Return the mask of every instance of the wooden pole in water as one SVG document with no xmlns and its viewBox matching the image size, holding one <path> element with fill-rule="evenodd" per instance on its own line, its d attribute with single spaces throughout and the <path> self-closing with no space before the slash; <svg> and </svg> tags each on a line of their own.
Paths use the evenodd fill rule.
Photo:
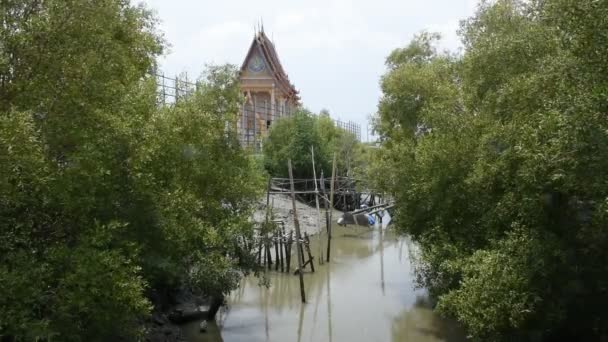
<svg viewBox="0 0 608 342">
<path fill-rule="evenodd" d="M 279 253 L 279 235 L 277 232 L 277 230 L 275 230 L 273 235 L 274 237 L 273 241 L 274 245 L 275 253 L 275 271 L 278 271 L 279 267 L 279 258 L 280 260 Z"/>
<path fill-rule="evenodd" d="M 332 166 L 332 176 L 330 184 L 330 203 L 329 224 L 328 229 L 327 252 L 327 257 L 326 261 L 329 262 L 330 260 L 331 243 L 332 233 L 332 219 L 333 209 L 334 189 L 335 183 L 336 161 L 336 154 L 334 151 Z"/>
<path fill-rule="evenodd" d="M 303 237 L 299 246 L 299 249 L 302 261 L 303 261 L 302 267 L 299 269 L 303 270 L 301 269 L 305 267 L 305 264 L 304 247 L 305 243 Z"/>
<path fill-rule="evenodd" d="M 272 245 L 271 247 L 272 240 L 270 236 L 268 239 L 268 249 L 267 247 L 268 252 L 269 264 L 268 269 L 271 270 L 272 268 L 273 261 L 272 258 Z"/>
<path fill-rule="evenodd" d="M 327 234 L 329 231 L 329 227 L 330 221 L 329 212 L 328 207 L 329 209 L 329 201 L 325 186 L 325 179 L 324 174 L 322 169 L 321 172 L 321 183 L 320 181 L 321 186 L 321 190 L 323 194 L 323 200 L 325 212 L 325 220 L 326 225 L 325 225 Z M 325 259 L 324 258 L 321 254 L 320 259 L 321 260 Z"/>
<path fill-rule="evenodd" d="M 284 259 L 283 254 L 284 242 L 283 240 L 285 236 L 284 237 L 284 232 L 282 228 L 279 228 L 279 248 L 280 266 L 281 272 L 284 272 Z"/>
<path fill-rule="evenodd" d="M 289 236 L 289 237 L 285 246 L 286 252 L 286 272 L 288 273 L 290 272 L 291 256 L 291 248 L 293 240 L 293 230 L 291 230 Z"/>
<path fill-rule="evenodd" d="M 311 270 L 314 274 L 315 271 L 313 262 L 313 258 L 310 247 L 310 240 L 308 235 L 309 234 L 305 232 L 306 248 L 308 256 L 308 261 L 310 264 Z"/>
<path fill-rule="evenodd" d="M 288 169 L 289 173 L 292 196 L 292 200 L 294 220 L 294 224 L 296 232 L 296 238 L 297 250 L 301 250 L 301 237 L 296 205 L 295 190 L 292 168 L 291 159 L 288 159 Z M 297 251 L 298 257 L 299 274 L 300 290 L 302 303 L 306 303 L 305 296 L 305 291 L 304 286 L 302 265 L 303 263 L 301 254 Z"/>
<path fill-rule="evenodd" d="M 319 193 L 317 183 L 315 164 L 314 150 L 314 146 L 311 146 L 312 158 L 313 174 L 315 186 L 315 198 L 317 214 L 318 241 L 319 247 L 319 263 L 322 264 L 323 262 L 323 251 L 321 239 L 321 226 L 320 222 L 321 220 L 321 216 L 319 204 Z"/>
</svg>

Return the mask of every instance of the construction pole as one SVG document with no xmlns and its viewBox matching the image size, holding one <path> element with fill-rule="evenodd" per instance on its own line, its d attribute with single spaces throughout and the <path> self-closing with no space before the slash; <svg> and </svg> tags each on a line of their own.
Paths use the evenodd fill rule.
<svg viewBox="0 0 608 342">
<path fill-rule="evenodd" d="M 328 234 L 327 253 L 327 257 L 326 261 L 329 262 L 330 260 L 331 243 L 332 233 L 332 220 L 333 208 L 334 188 L 335 184 L 336 162 L 336 154 L 334 151 L 332 166 L 332 176 L 330 184 L 330 210 L 329 219 Z"/>
<path fill-rule="evenodd" d="M 297 213 L 296 205 L 295 190 L 293 176 L 292 168 L 291 159 L 288 159 L 288 169 L 289 173 L 292 196 L 292 200 L 294 220 L 294 225 L 296 232 L 296 242 L 297 248 L 296 252 L 298 259 L 299 272 L 299 277 L 301 297 L 302 303 L 306 303 L 305 297 L 305 293 L 303 277 L 303 271 L 302 267 L 303 263 L 301 252 L 301 239 L 300 228 Z"/>
<path fill-rule="evenodd" d="M 313 172 L 315 187 L 315 198 L 317 214 L 318 239 L 319 249 L 319 263 L 323 265 L 323 251 L 321 237 L 321 231 L 322 231 L 320 222 L 321 220 L 321 216 L 319 204 L 319 193 L 317 183 L 315 164 L 314 146 L 311 146 Z"/>
<path fill-rule="evenodd" d="M 256 97 L 254 94 L 253 97 L 253 138 L 254 152 L 256 153 L 258 152 L 257 147 L 257 104 Z"/>
</svg>

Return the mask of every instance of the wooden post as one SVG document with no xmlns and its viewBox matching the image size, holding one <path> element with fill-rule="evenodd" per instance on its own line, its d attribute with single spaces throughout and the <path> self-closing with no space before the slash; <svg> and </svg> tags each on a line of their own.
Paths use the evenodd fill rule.
<svg viewBox="0 0 608 342">
<path fill-rule="evenodd" d="M 286 272 L 288 273 L 290 272 L 291 254 L 291 248 L 293 240 L 293 231 L 294 230 L 290 231 L 289 237 L 285 246 L 286 250 Z"/>
<path fill-rule="evenodd" d="M 279 248 L 280 266 L 281 272 L 284 272 L 284 259 L 283 254 L 284 242 L 283 240 L 285 236 L 282 228 L 279 228 Z"/>
<path fill-rule="evenodd" d="M 303 262 L 302 267 L 300 268 L 303 272 L 303 268 L 305 267 L 304 245 L 305 245 L 303 236 L 300 242 L 299 248 L 299 251 L 300 255 Z"/>
<path fill-rule="evenodd" d="M 323 262 L 323 251 L 321 239 L 321 226 L 320 222 L 321 220 L 321 216 L 319 204 L 319 193 L 317 183 L 315 164 L 314 150 L 314 146 L 311 146 L 312 159 L 313 173 L 315 189 L 315 198 L 317 214 L 318 241 L 319 247 L 319 263 L 322 264 Z"/>
<path fill-rule="evenodd" d="M 308 261 L 310 264 L 311 270 L 314 274 L 315 271 L 313 262 L 313 258 L 310 247 L 310 240 L 308 235 L 309 234 L 305 232 L 306 248 L 308 256 Z"/>
<path fill-rule="evenodd" d="M 329 262 L 330 260 L 331 243 L 332 233 L 332 225 L 334 190 L 335 181 L 336 161 L 336 153 L 334 152 L 333 160 L 332 165 L 332 176 L 330 184 L 330 212 L 329 217 L 328 236 L 327 253 L 327 257 L 326 261 Z"/>
<path fill-rule="evenodd" d="M 296 232 L 296 238 L 297 250 L 301 250 L 301 237 L 296 205 L 295 190 L 292 168 L 291 159 L 288 159 L 288 168 L 290 180 L 291 189 L 294 220 L 294 224 Z M 300 288 L 302 304 L 306 302 L 305 297 L 305 291 L 304 286 L 302 265 L 303 263 L 302 258 L 300 253 L 296 253 L 298 254 L 298 264 L 300 272 L 299 271 Z"/>
<path fill-rule="evenodd" d="M 266 246 L 267 264 L 269 270 L 273 269 L 272 268 L 272 263 L 271 249 L 271 245 L 270 247 L 271 240 L 268 236 L 268 234 L 267 233 Z"/>
<path fill-rule="evenodd" d="M 323 194 L 325 214 L 326 231 L 328 235 L 329 233 L 329 229 L 330 221 L 329 210 L 330 206 L 329 205 L 329 201 L 327 193 L 325 186 L 325 180 L 323 170 L 321 170 L 321 190 Z M 324 260 L 322 256 L 320 256 L 320 260 Z M 333 204 L 331 207 L 333 211 Z"/>
<path fill-rule="evenodd" d="M 353 211 L 355 211 L 359 209 L 357 201 L 357 197 L 356 190 L 354 187 L 353 181 L 349 178 L 348 179 L 349 189 L 352 189 L 353 195 L 352 194 L 353 202 Z M 358 217 L 357 215 L 353 215 L 353 217 L 357 226 L 361 225 L 358 219 Z"/>
<path fill-rule="evenodd" d="M 274 234 L 274 240 L 273 238 L 275 253 L 275 271 L 278 271 L 279 265 L 279 237 L 277 233 L 277 230 L 275 230 L 273 236 Z"/>
</svg>

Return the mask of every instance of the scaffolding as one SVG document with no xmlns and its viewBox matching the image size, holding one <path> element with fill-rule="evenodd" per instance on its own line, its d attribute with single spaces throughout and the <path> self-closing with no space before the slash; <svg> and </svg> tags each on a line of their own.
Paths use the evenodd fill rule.
<svg viewBox="0 0 608 342">
<path fill-rule="evenodd" d="M 283 117 L 293 116 L 294 110 L 288 103 L 272 105 L 268 99 L 258 99 L 254 98 L 242 104 L 236 125 L 238 138 L 241 145 L 254 153 L 260 153 L 262 149 L 262 145 L 264 140 L 267 136 L 271 126 L 278 120 Z M 198 84 L 189 79 L 187 74 L 183 74 L 179 76 L 171 77 L 167 76 L 163 73 L 153 73 L 150 75 L 156 79 L 157 87 L 157 103 L 161 106 L 172 105 L 194 93 L 198 88 Z M 361 141 L 361 128 L 360 124 L 350 121 L 343 121 L 336 119 L 332 119 L 336 127 L 344 130 L 352 134 L 359 141 Z"/>
</svg>

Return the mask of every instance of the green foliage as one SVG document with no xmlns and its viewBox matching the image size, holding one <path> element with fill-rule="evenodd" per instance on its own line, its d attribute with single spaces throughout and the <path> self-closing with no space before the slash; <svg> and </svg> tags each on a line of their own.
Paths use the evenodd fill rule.
<svg viewBox="0 0 608 342">
<path fill-rule="evenodd" d="M 209 67 L 195 94 L 168 108 L 156 107 L 156 83 L 146 76 L 162 49 L 162 39 L 155 29 L 156 19 L 145 9 L 121 0 L 86 1 L 82 0 L 54 1 L 15 0 L 1 2 L 0 53 L 0 289 L 0 335 L 26 341 L 40 339 L 75 341 L 137 340 L 142 337 L 141 321 L 152 307 L 145 294 L 154 290 L 166 294 L 182 284 L 211 295 L 221 295 L 234 288 L 239 275 L 253 269 L 252 258 L 239 242 L 252 238 L 253 231 L 247 217 L 263 183 L 260 169 L 239 147 L 234 129 L 241 97 L 234 66 Z"/>
<path fill-rule="evenodd" d="M 30 115 L 17 112 L 0 114 L 0 146 L 1 174 L 6 176 L 0 184 L 1 250 L 0 286 L 5 289 L 0 295 L 0 333 L 29 340 L 38 337 L 59 337 L 64 340 L 93 340 L 110 336 L 138 334 L 137 319 L 149 310 L 149 303 L 142 294 L 145 284 L 138 266 L 133 262 L 137 249 L 123 242 L 121 247 L 113 246 L 126 229 L 126 225 L 112 222 L 102 225 L 94 218 L 77 217 L 78 213 L 71 210 L 69 203 L 59 204 L 66 191 L 58 180 L 62 176 L 46 158 L 43 145 Z M 74 222 L 86 222 L 90 225 L 76 226 Z"/>
<path fill-rule="evenodd" d="M 546 265 L 551 264 L 547 258 L 551 256 L 551 240 L 544 241 L 537 237 L 530 236 L 525 229 L 514 228 L 505 238 L 495 242 L 486 250 L 477 250 L 470 257 L 457 261 L 462 264 L 456 266 L 462 274 L 462 281 L 457 288 L 440 297 L 439 310 L 449 313 L 467 324 L 470 332 L 473 336 L 489 339 L 495 337 L 489 332 L 500 331 L 509 338 L 525 339 L 525 337 L 537 337 L 543 335 L 533 331 L 524 334 L 520 331 L 526 329 L 526 323 L 541 304 L 542 298 L 538 295 L 537 282 L 541 281 L 546 282 L 551 279 L 537 279 L 547 273 Z"/>
<path fill-rule="evenodd" d="M 345 175 L 355 161 L 358 142 L 352 134 L 336 127 L 333 121 L 328 114 L 316 115 L 304 109 L 300 109 L 294 115 L 280 119 L 272 125 L 268 136 L 263 145 L 264 161 L 265 168 L 274 177 L 288 177 L 287 163 L 288 159 L 292 160 L 294 178 L 313 178 L 312 165 L 312 154 L 311 147 L 314 147 L 315 159 L 315 164 L 318 178 L 322 169 L 326 176 L 330 176 L 333 156 L 336 152 L 338 174 Z"/>
<path fill-rule="evenodd" d="M 410 234 L 420 243 L 419 280 L 437 299 L 440 310 L 456 317 L 468 327 L 472 336 L 480 340 L 547 339 L 559 336 L 585 336 L 591 339 L 607 336 L 608 317 L 602 309 L 608 302 L 605 292 L 608 236 L 605 232 L 608 186 L 602 176 L 608 166 L 607 75 L 599 71 L 608 68 L 604 40 L 606 3 L 594 1 L 509 1 L 483 2 L 477 14 L 463 23 L 461 33 L 466 48 L 462 57 L 439 53 L 432 47 L 433 35 L 420 35 L 407 48 L 394 51 L 387 61 L 389 70 L 382 80 L 383 97 L 380 103 L 376 126 L 383 140 L 377 163 L 387 176 L 381 186 L 394 193 L 398 204 L 396 219 L 401 230 Z"/>
<path fill-rule="evenodd" d="M 197 92 L 174 106 L 158 112 L 144 125 L 141 141 L 133 158 L 133 168 L 137 187 L 146 197 L 155 211 L 157 231 L 150 231 L 150 226 L 141 226 L 145 231 L 137 232 L 137 236 L 148 236 L 150 245 L 148 258 L 143 261 L 152 274 L 164 277 L 170 275 L 157 267 L 168 265 L 180 274 L 187 274 L 185 282 L 210 294 L 218 295 L 227 293 L 236 286 L 234 274 L 241 266 L 246 269 L 251 266 L 239 265 L 245 256 L 236 242 L 239 237 L 251 239 L 253 230 L 248 220 L 251 207 L 260 194 L 263 182 L 262 173 L 243 151 L 238 142 L 233 125 L 228 123 L 235 123 L 241 96 L 234 66 L 211 67 L 205 79 L 200 82 Z M 217 275 L 209 278 L 213 283 L 197 277 L 205 273 Z M 159 286 L 164 282 L 172 283 L 176 280 L 158 278 Z"/>
</svg>

